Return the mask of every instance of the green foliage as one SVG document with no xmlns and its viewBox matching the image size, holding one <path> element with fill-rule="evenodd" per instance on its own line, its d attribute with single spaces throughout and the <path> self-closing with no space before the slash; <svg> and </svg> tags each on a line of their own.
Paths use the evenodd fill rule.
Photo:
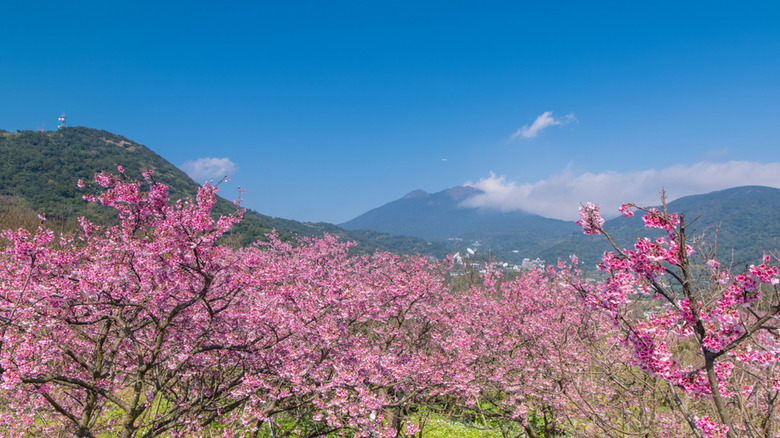
<svg viewBox="0 0 780 438">
<path fill-rule="evenodd" d="M 690 242 L 700 253 L 699 242 L 717 242 L 717 255 L 721 262 L 738 266 L 753 263 L 760 263 L 762 255 L 777 252 L 780 248 L 780 190 L 768 187 L 743 186 L 701 195 L 687 196 L 668 203 L 667 210 L 685 214 L 686 222 L 691 223 Z M 586 268 L 595 266 L 599 262 L 604 251 L 613 250 L 605 238 L 597 241 L 579 232 L 540 253 L 542 258 L 550 261 L 576 253 Z M 642 220 L 638 216 L 628 219 L 620 216 L 606 222 L 605 228 L 609 229 L 617 245 L 626 248 L 632 248 L 638 236 L 660 237 L 665 234 L 659 230 L 645 228 Z"/>
<path fill-rule="evenodd" d="M 12 196 L 24 199 L 37 211 L 46 214 L 48 220 L 65 222 L 84 215 L 94 219 L 109 217 L 109 211 L 86 203 L 81 199 L 88 191 L 77 187 L 77 180 L 90 181 L 95 173 L 102 171 L 115 171 L 118 165 L 122 165 L 130 178 L 139 178 L 142 171 L 152 169 L 158 172 L 159 180 L 171 187 L 172 197 L 193 196 L 199 186 L 182 172 L 147 148 L 120 136 L 103 131 L 79 127 L 70 127 L 48 132 L 23 131 L 17 134 L 0 136 L 0 153 L 4 158 L 0 164 L 0 195 Z"/>
<path fill-rule="evenodd" d="M 52 132 L 22 131 L 15 134 L 0 130 L 0 195 L 15 200 L 13 205 L 19 206 L 30 219 L 25 223 L 37 227 L 38 221 L 35 213 L 45 213 L 48 227 L 58 230 L 71 230 L 77 228 L 77 219 L 82 216 L 98 223 L 107 223 L 115 216 L 109 209 L 83 201 L 82 196 L 88 193 L 88 189 L 77 188 L 77 180 L 90 181 L 95 173 L 102 171 L 114 172 L 120 164 L 129 178 L 139 179 L 145 170 L 154 170 L 156 180 L 169 186 L 172 199 L 194 197 L 199 185 L 182 171 L 148 148 L 121 136 L 105 131 L 82 127 L 65 127 Z M 350 231 L 325 223 L 305 223 L 263 215 L 249 209 L 243 219 L 224 239 L 230 246 L 243 246 L 259 240 L 266 240 L 266 235 L 275 230 L 284 241 L 293 241 L 295 236 L 312 237 L 327 233 L 360 243 L 355 252 L 370 253 L 377 249 L 399 253 L 418 253 L 441 257 L 448 253 L 444 245 L 434 245 L 417 238 L 392 236 L 383 233 Z M 212 212 L 216 215 L 228 215 L 236 209 L 232 202 L 219 198 Z"/>
</svg>

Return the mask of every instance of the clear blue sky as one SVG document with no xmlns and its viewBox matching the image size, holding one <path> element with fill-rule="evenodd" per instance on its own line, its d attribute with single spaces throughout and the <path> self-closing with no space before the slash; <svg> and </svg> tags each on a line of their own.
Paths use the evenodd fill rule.
<svg viewBox="0 0 780 438">
<path fill-rule="evenodd" d="M 619 201 L 653 202 L 662 187 L 673 197 L 745 184 L 780 185 L 780 2 L 365 2 L 207 2 L 13 1 L 0 7 L 0 129 L 54 129 L 59 115 L 67 112 L 68 124 L 108 130 L 146 145 L 171 162 L 195 174 L 199 162 L 227 166 L 234 183 L 246 189 L 244 205 L 270 215 L 306 221 L 343 222 L 416 189 L 433 192 L 470 182 L 487 192 L 472 204 L 507 209 L 521 208 L 556 217 L 576 216 L 578 201 L 595 201 L 611 206 Z"/>
</svg>

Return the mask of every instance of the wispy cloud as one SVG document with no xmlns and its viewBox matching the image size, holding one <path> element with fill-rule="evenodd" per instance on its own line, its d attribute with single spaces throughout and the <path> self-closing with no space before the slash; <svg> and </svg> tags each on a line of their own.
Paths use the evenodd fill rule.
<svg viewBox="0 0 780 438">
<path fill-rule="evenodd" d="M 522 137 L 526 139 L 533 138 L 537 136 L 539 132 L 548 127 L 558 125 L 562 125 L 577 120 L 573 114 L 569 114 L 561 119 L 554 118 L 552 115 L 552 111 L 547 111 L 537 117 L 531 125 L 525 125 L 510 136 L 510 140 L 513 140 L 518 137 Z"/>
<path fill-rule="evenodd" d="M 207 157 L 194 160 L 187 160 L 181 167 L 182 170 L 195 180 L 199 182 L 204 182 L 210 180 L 218 180 L 228 175 L 234 174 L 239 168 L 228 158 L 216 158 Z"/>
<path fill-rule="evenodd" d="M 561 172 L 546 179 L 531 183 L 518 183 L 493 174 L 476 182 L 469 182 L 465 184 L 477 188 L 485 192 L 463 201 L 465 206 L 499 209 L 503 211 L 522 210 L 564 220 L 576 219 L 580 202 L 595 202 L 601 204 L 604 216 L 617 216 L 620 203 L 631 202 L 646 205 L 659 205 L 661 189 L 666 191 L 668 201 L 684 196 L 705 193 L 737 186 L 758 185 L 780 188 L 780 162 L 764 163 L 741 161 L 730 161 L 721 163 L 701 162 L 690 165 L 676 165 L 658 170 L 654 169 L 623 173 L 615 172 L 592 173 L 586 172 L 577 174 L 568 167 Z"/>
</svg>

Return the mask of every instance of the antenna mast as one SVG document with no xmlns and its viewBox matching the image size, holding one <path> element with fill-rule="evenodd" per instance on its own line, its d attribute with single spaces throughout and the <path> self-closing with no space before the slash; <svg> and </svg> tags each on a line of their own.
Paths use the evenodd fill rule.
<svg viewBox="0 0 780 438">
<path fill-rule="evenodd" d="M 58 119 L 58 120 L 60 123 L 60 124 L 57 129 L 64 128 L 66 124 L 66 115 L 67 114 L 63 113 L 62 114 Z"/>
</svg>

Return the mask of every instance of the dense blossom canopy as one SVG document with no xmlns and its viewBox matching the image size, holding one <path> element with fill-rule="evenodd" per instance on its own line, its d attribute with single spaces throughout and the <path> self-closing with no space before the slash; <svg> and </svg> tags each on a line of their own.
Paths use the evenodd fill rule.
<svg viewBox="0 0 780 438">
<path fill-rule="evenodd" d="M 118 174 L 99 173 L 93 182 L 102 189 L 86 200 L 116 208 L 120 224 L 104 228 L 82 219 L 79 234 L 58 237 L 46 229 L 3 231 L 7 243 L 0 255 L 0 436 L 225 436 L 420 436 L 438 417 L 511 436 L 674 436 L 736 434 L 768 436 L 776 432 L 774 400 L 780 388 L 777 374 L 777 269 L 769 261 L 733 275 L 713 258 L 693 272 L 683 217 L 647 209 L 644 223 L 664 230 L 668 236 L 653 240 L 640 238 L 633 249 L 604 254 L 602 282 L 583 279 L 575 261 L 510 275 L 491 262 L 456 266 L 451 259 L 439 261 L 379 252 L 365 256 L 350 255 L 350 245 L 330 236 L 285 244 L 272 234 L 267 242 L 236 250 L 220 245 L 219 238 L 241 219 L 242 211 L 215 219 L 211 213 L 218 188 L 207 183 L 194 199 L 169 203 L 167 186 L 155 182 L 153 172 L 144 173 L 145 183 L 128 179 L 120 168 Z M 581 224 L 587 234 L 607 234 L 596 205 L 583 206 Z M 628 217 L 636 207 L 628 203 L 620 209 Z M 681 284 L 673 289 L 669 277 Z"/>
</svg>

